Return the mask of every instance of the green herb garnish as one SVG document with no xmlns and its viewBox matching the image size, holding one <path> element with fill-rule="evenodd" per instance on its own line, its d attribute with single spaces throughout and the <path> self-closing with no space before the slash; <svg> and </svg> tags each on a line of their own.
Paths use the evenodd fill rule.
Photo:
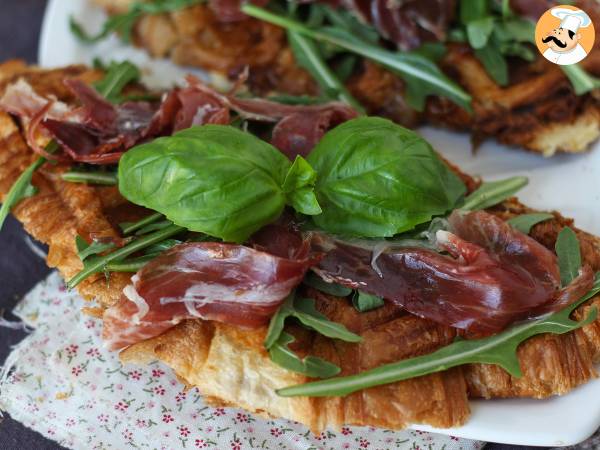
<svg viewBox="0 0 600 450">
<path fill-rule="evenodd" d="M 530 214 L 523 214 L 512 218 L 507 221 L 513 227 L 525 234 L 529 234 L 533 226 L 537 224 L 545 221 L 550 219 L 554 217 L 551 213 L 532 213 Z"/>
<path fill-rule="evenodd" d="M 117 174 L 113 172 L 87 171 L 72 170 L 62 174 L 61 177 L 64 181 L 76 183 L 82 183 L 96 185 L 108 185 L 106 186 L 116 185 L 118 182 Z"/>
<path fill-rule="evenodd" d="M 170 137 L 161 138 L 134 148 L 125 153 L 119 162 L 119 190 L 131 202 L 162 213 L 171 221 L 192 231 L 200 232 L 232 242 L 242 242 L 253 233 L 280 216 L 287 203 L 303 214 L 313 214 L 319 211 L 311 186 L 314 182 L 315 175 L 313 169 L 300 158 L 293 165 L 278 149 L 250 134 L 229 126 L 205 125 L 184 130 Z"/>
<path fill-rule="evenodd" d="M 132 223 L 127 222 L 119 225 L 124 235 L 130 234 L 148 225 L 164 218 L 162 214 L 158 213 L 154 213 L 136 222 Z"/>
<path fill-rule="evenodd" d="M 466 197 L 465 201 L 461 209 L 471 211 L 485 209 L 500 203 L 505 200 L 511 197 L 523 187 L 527 185 L 528 181 L 527 177 L 516 176 L 507 179 L 490 182 L 485 182 L 475 191 Z"/>
<path fill-rule="evenodd" d="M 95 240 L 90 244 L 82 237 L 78 235 L 75 240 L 79 258 L 85 262 L 86 259 L 91 256 L 96 255 L 114 248 L 116 245 L 112 242 L 102 242 Z"/>
<path fill-rule="evenodd" d="M 120 103 L 124 100 L 121 94 L 123 90 L 127 85 L 140 79 L 141 73 L 137 66 L 128 61 L 124 61 L 119 63 L 113 62 L 106 68 L 106 72 L 103 78 L 94 84 L 95 89 L 105 98 L 112 103 Z"/>
<path fill-rule="evenodd" d="M 101 31 L 94 35 L 87 34 L 82 27 L 72 16 L 70 19 L 70 28 L 72 33 L 79 39 L 87 43 L 94 43 L 104 39 L 114 32 L 117 32 L 126 43 L 130 42 L 134 25 L 143 15 L 147 14 L 156 15 L 175 11 L 201 3 L 205 0 L 153 0 L 146 2 L 134 2 L 126 13 L 115 15 L 109 18 L 103 25 Z"/>
<path fill-rule="evenodd" d="M 358 290 L 354 292 L 352 299 L 353 305 L 357 311 L 361 312 L 366 312 L 371 310 L 376 309 L 384 305 L 384 300 L 378 296 L 372 295 Z"/>
<path fill-rule="evenodd" d="M 37 194 L 37 189 L 31 183 L 34 172 L 44 165 L 48 160 L 44 157 L 39 157 L 19 176 L 6 195 L 0 209 L 0 230 L 1 230 L 5 221 L 13 207 L 17 205 L 22 200 Z M 45 151 L 49 153 L 53 153 L 58 150 L 59 147 L 56 141 L 53 140 L 46 146 Z"/>
<path fill-rule="evenodd" d="M 330 283 L 325 281 L 319 276 L 313 272 L 309 272 L 304 279 L 303 282 L 306 285 L 322 292 L 329 295 L 340 297 L 345 297 L 351 294 L 354 291 L 351 289 L 336 283 Z"/>
<path fill-rule="evenodd" d="M 356 99 L 351 94 L 328 66 L 314 42 L 308 37 L 293 31 L 288 31 L 288 42 L 294 54 L 295 59 L 298 64 L 309 72 L 321 87 L 321 91 L 329 98 L 341 101 L 351 106 L 357 111 L 364 113 L 364 109 Z"/>
<path fill-rule="evenodd" d="M 439 372 L 454 367 L 466 364 L 495 364 L 500 366 L 513 376 L 518 377 L 522 376 L 517 350 L 520 344 L 531 337 L 542 333 L 565 334 L 596 321 L 598 311 L 594 307 L 583 321 L 574 321 L 569 317 L 576 308 L 600 292 L 600 276 L 597 275 L 593 289 L 579 300 L 561 311 L 546 317 L 516 326 L 494 336 L 473 340 L 459 340 L 432 353 L 381 366 L 355 375 L 335 378 L 284 388 L 277 391 L 280 396 L 308 396 L 312 397 L 335 396 L 344 396 L 360 390 Z"/>
<path fill-rule="evenodd" d="M 91 275 L 105 271 L 109 263 L 118 262 L 138 251 L 185 231 L 185 229 L 176 225 L 172 226 L 137 239 L 117 250 L 104 256 L 93 256 L 86 259 L 84 263 L 84 269 L 67 282 L 67 286 L 70 290 L 75 287 L 80 283 Z"/>
<path fill-rule="evenodd" d="M 316 378 L 328 378 L 337 375 L 341 369 L 337 366 L 321 358 L 309 355 L 302 359 L 287 346 L 294 341 L 294 337 L 287 333 L 283 332 L 268 350 L 270 358 L 274 363 L 288 370 L 303 374 L 309 377 Z"/>
<path fill-rule="evenodd" d="M 312 217 L 314 222 L 322 229 L 335 234 L 369 237 L 388 237 L 413 229 L 416 225 L 429 222 L 433 216 L 444 214 L 454 208 L 465 192 L 465 186 L 458 176 L 442 161 L 428 143 L 416 133 L 382 118 L 369 117 L 355 119 L 344 123 L 327 133 L 306 159 L 318 173 L 315 191 L 324 213 Z"/>
<path fill-rule="evenodd" d="M 582 261 L 579 243 L 576 233 L 569 227 L 564 227 L 558 235 L 555 245 L 555 250 L 558 257 L 558 262 L 560 271 L 561 285 L 564 287 L 570 284 L 572 280 L 578 276 Z"/>
<path fill-rule="evenodd" d="M 576 95 L 582 95 L 596 89 L 600 88 L 600 79 L 588 73 L 578 64 L 573 64 L 569 65 L 561 65 L 560 67 L 568 78 L 575 91 Z"/>
<path fill-rule="evenodd" d="M 431 61 L 422 55 L 414 52 L 400 53 L 387 50 L 370 42 L 346 29 L 337 27 L 322 27 L 313 29 L 295 20 L 272 12 L 249 3 L 245 3 L 241 8 L 243 12 L 255 18 L 269 22 L 284 28 L 289 31 L 297 32 L 316 41 L 327 43 L 374 61 L 412 80 L 419 80 L 422 89 L 431 94 L 437 94 L 450 99 L 467 110 L 471 110 L 471 98 L 464 90 L 448 77 Z"/>
</svg>

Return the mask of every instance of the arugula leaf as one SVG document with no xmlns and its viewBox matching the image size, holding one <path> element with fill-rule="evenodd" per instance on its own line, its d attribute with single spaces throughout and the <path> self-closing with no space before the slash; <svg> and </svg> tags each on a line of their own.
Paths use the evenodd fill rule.
<svg viewBox="0 0 600 450">
<path fill-rule="evenodd" d="M 337 375 L 341 369 L 337 366 L 321 358 L 310 355 L 302 359 L 297 356 L 293 351 L 289 349 L 288 345 L 296 340 L 287 333 L 283 332 L 272 346 L 268 350 L 271 360 L 278 365 L 289 370 L 300 373 L 313 378 L 328 378 Z"/>
<path fill-rule="evenodd" d="M 134 25 L 142 15 L 149 14 L 155 15 L 179 10 L 197 4 L 201 3 L 205 0 L 153 0 L 146 2 L 135 1 L 126 13 L 115 15 L 111 17 L 104 23 L 102 28 L 97 34 L 93 35 L 88 34 L 79 23 L 76 22 L 73 16 L 70 17 L 70 28 L 72 33 L 80 40 L 87 43 L 94 43 L 104 39 L 114 32 L 117 32 L 126 43 L 130 42 Z"/>
<path fill-rule="evenodd" d="M 174 224 L 171 221 L 167 220 L 161 220 L 163 221 L 154 222 L 147 225 L 141 228 L 137 231 L 135 233 L 136 236 L 139 236 L 147 234 L 156 231 L 164 229 Z"/>
<path fill-rule="evenodd" d="M 517 350 L 521 343 L 533 336 L 545 333 L 562 334 L 573 331 L 595 321 L 598 315 L 597 309 L 593 308 L 586 319 L 579 322 L 571 320 L 570 316 L 576 308 L 600 292 L 600 277 L 597 273 L 594 286 L 591 291 L 579 300 L 561 311 L 537 320 L 515 326 L 503 332 L 486 338 L 470 340 L 458 340 L 432 353 L 381 366 L 358 374 L 284 388 L 277 391 L 279 396 L 309 396 L 313 397 L 334 396 L 344 396 L 360 390 L 442 371 L 461 365 L 475 363 L 499 365 L 514 377 L 522 376 Z"/>
<path fill-rule="evenodd" d="M 115 244 L 111 242 L 107 242 L 105 243 L 97 241 L 93 241 L 90 245 L 82 236 L 78 235 L 76 237 L 76 246 L 78 253 L 79 258 L 84 262 L 88 257 L 99 254 L 106 251 L 114 248 Z"/>
<path fill-rule="evenodd" d="M 123 234 L 126 235 L 130 234 L 142 228 L 163 218 L 164 216 L 159 213 L 154 213 L 138 221 L 133 223 L 127 222 L 119 224 L 120 227 Z"/>
<path fill-rule="evenodd" d="M 109 101 L 115 103 L 120 103 L 123 99 L 121 93 L 125 86 L 134 81 L 139 81 L 141 74 L 140 70 L 135 65 L 128 61 L 124 61 L 119 63 L 113 61 L 108 67 L 105 76 L 100 80 L 94 84 L 95 89 L 105 98 Z"/>
<path fill-rule="evenodd" d="M 484 209 L 495 205 L 511 197 L 523 187 L 528 184 L 528 178 L 520 176 L 516 176 L 507 179 L 496 181 L 483 183 L 478 189 L 466 197 L 465 201 L 461 209 L 469 211 Z"/>
<path fill-rule="evenodd" d="M 316 97 L 305 95 L 300 95 L 298 96 L 286 94 L 271 95 L 267 99 L 274 102 L 291 105 L 310 105 L 326 103 L 330 100 L 325 97 Z"/>
<path fill-rule="evenodd" d="M 287 31 L 288 41 L 293 52 L 296 62 L 310 73 L 317 82 L 321 88 L 322 92 L 331 98 L 339 100 L 351 106 L 358 111 L 364 113 L 364 109 L 356 99 L 355 99 L 327 65 L 320 53 L 318 48 L 311 39 L 299 33 L 292 31 Z"/>
<path fill-rule="evenodd" d="M 192 231 L 200 232 L 232 242 L 242 242 L 253 233 L 280 216 L 288 200 L 304 213 L 315 213 L 319 210 L 310 192 L 315 173 L 304 160 L 297 160 L 294 165 L 278 150 L 271 145 L 250 134 L 229 126 L 215 125 L 205 125 L 184 130 L 170 137 L 164 137 L 136 147 L 125 153 L 119 163 L 119 190 L 129 201 L 161 213 L 174 223 L 185 227 Z"/>
<path fill-rule="evenodd" d="M 108 264 L 120 261 L 134 253 L 144 249 L 165 239 L 181 233 L 186 229 L 175 225 L 172 226 L 137 239 L 111 253 L 104 256 L 93 256 L 86 258 L 84 269 L 77 274 L 67 282 L 67 286 L 70 290 L 75 287 L 80 283 L 90 276 L 97 273 L 102 272 L 106 269 Z"/>
<path fill-rule="evenodd" d="M 304 284 L 313 288 L 320 291 L 333 296 L 344 297 L 348 296 L 353 292 L 352 289 L 346 287 L 335 283 L 330 283 L 323 280 L 323 279 L 313 272 L 309 272 L 306 276 L 303 281 Z"/>
<path fill-rule="evenodd" d="M 312 215 L 320 214 L 322 211 L 315 195 L 314 190 L 317 174 L 304 158 L 298 155 L 287 174 L 283 184 L 282 188 L 288 199 L 288 203 L 293 206 L 295 210 L 303 214 Z"/>
<path fill-rule="evenodd" d="M 578 276 L 581 265 L 581 255 L 579 242 L 576 233 L 569 227 L 564 227 L 558 235 L 555 245 L 555 250 L 558 257 L 558 263 L 560 271 L 561 281 L 561 285 L 564 287 L 570 284 L 572 280 Z"/>
<path fill-rule="evenodd" d="M 83 183 L 97 185 L 116 185 L 118 181 L 116 173 L 112 172 L 88 171 L 83 171 L 71 170 L 62 174 L 61 177 L 64 181 L 75 183 Z"/>
<path fill-rule="evenodd" d="M 508 66 L 506 60 L 497 44 L 492 40 L 483 47 L 475 50 L 475 55 L 483 65 L 487 72 L 494 80 L 498 85 L 503 86 L 507 85 L 509 80 Z"/>
<path fill-rule="evenodd" d="M 153 254 L 147 255 L 135 258 L 121 260 L 107 263 L 104 269 L 107 272 L 115 272 L 136 273 L 141 269 L 148 263 L 157 257 L 161 253 L 155 253 Z"/>
<path fill-rule="evenodd" d="M 576 94 L 581 95 L 585 94 L 595 89 L 600 88 L 600 79 L 588 73 L 578 64 L 572 64 L 570 65 L 561 65 L 560 67 L 568 78 L 572 85 Z"/>
<path fill-rule="evenodd" d="M 433 216 L 443 214 L 454 208 L 466 190 L 464 184 L 437 155 L 426 141 L 416 133 L 382 118 L 366 117 L 348 121 L 328 132 L 308 156 L 308 161 L 318 174 L 315 192 L 324 213 L 312 217 L 317 226 L 331 233 L 368 237 L 392 236 L 414 228 L 416 225 L 430 221 Z"/>
<path fill-rule="evenodd" d="M 532 213 L 530 214 L 523 214 L 512 218 L 507 221 L 513 227 L 525 234 L 529 234 L 531 228 L 537 224 L 552 218 L 555 217 L 549 213 Z"/>
<path fill-rule="evenodd" d="M 494 18 L 489 16 L 468 22 L 466 26 L 468 40 L 472 48 L 476 49 L 480 49 L 486 46 L 494 28 Z"/>
<path fill-rule="evenodd" d="M 389 51 L 363 39 L 344 29 L 332 27 L 323 27 L 316 29 L 312 29 L 297 21 L 277 14 L 249 3 L 242 5 L 241 10 L 248 15 L 277 25 L 290 31 L 294 31 L 320 42 L 325 42 L 379 63 L 392 70 L 396 71 L 404 77 L 411 77 L 420 81 L 423 89 L 427 89 L 430 94 L 437 94 L 450 99 L 460 106 L 469 111 L 471 110 L 471 97 L 461 87 L 448 77 L 432 62 L 423 56 L 416 53 L 402 53 Z"/>
<path fill-rule="evenodd" d="M 36 194 L 37 190 L 31 183 L 34 172 L 44 165 L 47 161 L 47 159 L 43 157 L 39 157 L 19 176 L 5 196 L 0 209 L 0 230 L 1 230 L 5 221 L 13 207 L 14 207 L 22 200 Z M 53 153 L 58 150 L 59 147 L 57 142 L 53 140 L 45 147 L 46 152 Z"/>
<path fill-rule="evenodd" d="M 359 342 L 363 339 L 358 335 L 351 332 L 343 325 L 331 321 L 325 316 L 316 310 L 313 299 L 303 298 L 297 298 L 293 292 L 283 303 L 271 320 L 265 341 L 265 348 L 270 349 L 277 340 L 283 331 L 285 322 L 288 317 L 294 317 L 299 320 L 302 324 L 314 330 L 327 337 L 338 339 L 348 342 Z"/>
<path fill-rule="evenodd" d="M 384 300 L 378 296 L 372 295 L 358 290 L 354 292 L 352 299 L 353 306 L 360 312 L 366 312 L 380 307 L 384 305 Z"/>
</svg>

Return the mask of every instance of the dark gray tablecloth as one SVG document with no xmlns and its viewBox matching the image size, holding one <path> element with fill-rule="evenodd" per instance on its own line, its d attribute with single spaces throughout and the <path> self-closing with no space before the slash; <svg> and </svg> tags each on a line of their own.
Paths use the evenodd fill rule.
<svg viewBox="0 0 600 450">
<path fill-rule="evenodd" d="M 4 311 L 7 318 L 11 318 L 9 313 L 21 297 L 26 293 L 39 281 L 47 275 L 48 270 L 44 262 L 32 253 L 25 241 L 26 235 L 21 226 L 11 216 L 0 233 L 0 310 Z M 36 63 L 40 25 L 47 0 L 23 0 L 13 1 L 1 0 L 0 9 L 0 61 L 12 58 L 22 58 L 31 63 Z M 7 450 L 55 450 L 61 447 L 5 416 L 0 425 L 0 448 Z M 4 361 L 12 346 L 25 337 L 23 332 L 0 327 L 0 361 Z M 492 450 L 527 450 L 527 447 L 522 447 L 491 444 L 485 448 Z"/>
</svg>

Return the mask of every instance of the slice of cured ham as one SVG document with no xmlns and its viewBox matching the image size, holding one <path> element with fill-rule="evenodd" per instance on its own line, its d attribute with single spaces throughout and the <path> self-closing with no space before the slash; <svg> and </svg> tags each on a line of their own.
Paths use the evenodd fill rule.
<svg viewBox="0 0 600 450">
<path fill-rule="evenodd" d="M 119 303 L 105 311 L 103 336 L 107 345 L 112 349 L 120 349 L 132 344 L 160 334 L 185 319 L 198 318 L 214 320 L 251 328 L 265 325 L 291 291 L 300 283 L 309 267 L 317 262 L 318 258 L 309 255 L 310 247 L 308 241 L 301 241 L 299 245 L 285 257 L 244 246 L 221 243 L 187 243 L 172 248 L 148 264 L 132 279 L 133 283 L 125 289 Z"/>
<path fill-rule="evenodd" d="M 425 248 L 407 247 L 393 247 L 380 253 L 374 261 L 372 249 L 339 241 L 321 234 L 314 237 L 314 246 L 328 254 L 315 270 L 327 281 L 332 281 L 382 297 L 418 316 L 479 335 L 496 333 L 515 321 L 537 317 L 542 314 L 559 310 L 584 295 L 593 285 L 593 273 L 589 267 L 582 268 L 579 277 L 560 291 L 560 279 L 556 256 L 541 244 L 491 214 L 480 211 L 471 213 L 454 212 L 450 217 L 451 232 L 441 231 L 437 233 L 438 244 L 450 257 Z"/>
</svg>

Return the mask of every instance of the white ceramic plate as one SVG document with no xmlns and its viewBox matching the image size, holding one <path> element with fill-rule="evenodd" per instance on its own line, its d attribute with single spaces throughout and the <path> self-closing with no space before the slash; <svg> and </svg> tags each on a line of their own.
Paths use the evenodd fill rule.
<svg viewBox="0 0 600 450">
<path fill-rule="evenodd" d="M 573 156 L 561 155 L 548 159 L 516 149 L 508 148 L 489 142 L 482 146 L 476 155 L 472 155 L 468 136 L 424 127 L 422 133 L 436 149 L 468 173 L 480 175 L 489 180 L 524 174 L 530 178 L 530 185 L 518 194 L 526 204 L 536 208 L 561 211 L 567 216 L 575 218 L 579 227 L 595 234 L 600 234 L 600 146 L 585 155 Z M 527 399 L 480 401 L 472 401 L 472 417 L 466 425 L 460 428 L 444 430 L 421 426 L 413 427 L 420 430 L 433 431 L 479 440 L 526 445 L 559 446 L 575 444 L 590 436 L 600 425 L 600 379 L 574 390 L 568 395 L 540 401 Z M 143 68 L 145 82 L 155 86 L 166 86 L 179 79 L 188 71 L 177 68 L 168 62 L 152 60 L 142 51 L 124 47 L 115 36 L 94 46 L 81 45 L 69 31 L 68 20 L 72 14 L 80 21 L 85 20 L 86 28 L 91 31 L 99 30 L 104 18 L 103 13 L 84 0 L 51 0 L 48 5 L 41 37 L 39 59 L 40 65 L 50 67 L 78 63 L 90 63 L 95 56 L 105 60 L 129 59 Z"/>
</svg>

